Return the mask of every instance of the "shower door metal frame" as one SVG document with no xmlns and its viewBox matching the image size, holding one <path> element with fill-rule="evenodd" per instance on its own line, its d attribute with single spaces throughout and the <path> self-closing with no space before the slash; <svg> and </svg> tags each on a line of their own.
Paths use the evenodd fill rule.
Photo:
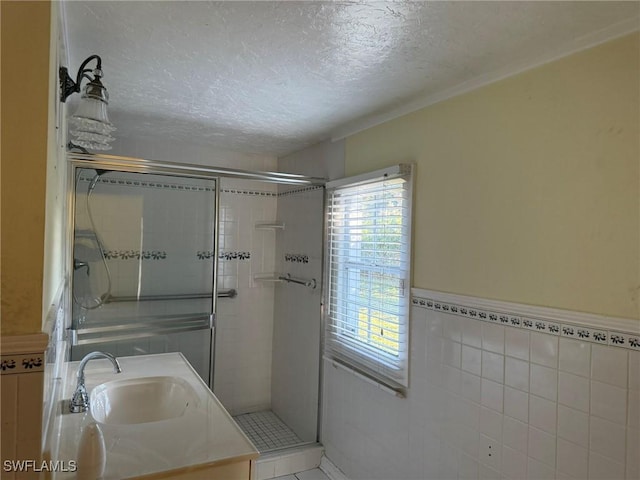
<svg viewBox="0 0 640 480">
<path fill-rule="evenodd" d="M 76 154 L 69 152 L 68 156 L 70 168 L 68 170 L 68 200 L 66 234 L 66 263 L 73 261 L 76 203 L 76 183 L 77 173 L 82 169 L 98 169 L 110 172 L 136 173 L 162 175 L 180 178 L 202 179 L 215 181 L 214 211 L 213 260 L 211 303 L 211 313 L 209 317 L 208 329 L 211 336 L 209 354 L 209 386 L 213 389 L 215 349 L 215 319 L 217 308 L 217 293 L 219 208 L 220 176 L 213 169 L 201 168 L 179 168 L 183 165 L 166 162 L 151 162 L 143 160 L 124 157 L 111 157 L 105 158 L 96 155 Z M 167 330 L 156 324 L 146 326 L 144 333 L 131 333 L 127 338 L 139 338 L 162 334 L 186 332 L 205 328 L 193 325 L 179 330 Z M 70 308 L 65 322 L 65 327 L 68 333 L 67 338 L 70 347 L 79 343 L 75 339 L 76 331 L 73 327 L 72 308 Z M 68 305 L 73 305 L 73 265 L 65 265 L 68 276 L 68 288 L 67 297 Z M 103 341 L 109 341 L 108 337 Z"/>
<path fill-rule="evenodd" d="M 167 175 L 178 177 L 216 180 L 215 205 L 214 263 L 212 301 L 214 317 L 217 308 L 218 235 L 219 219 L 220 178 L 224 177 L 306 187 L 311 186 L 325 186 L 326 178 L 314 177 L 297 174 L 245 170 L 184 163 L 180 163 L 111 155 L 67 152 L 68 163 L 71 168 L 67 168 L 67 212 L 65 242 L 66 264 L 73 261 L 75 210 L 76 173 L 79 168 L 98 169 L 113 171 Z M 322 411 L 322 361 L 323 333 L 321 333 L 318 403 L 318 426 L 315 437 L 319 440 L 321 433 Z M 215 319 L 212 318 L 211 332 L 210 365 L 209 385 L 212 390 L 214 386 L 215 358 Z M 65 297 L 66 305 L 72 305 L 73 279 L 73 265 L 65 265 L 65 270 L 67 277 L 67 291 Z M 71 310 L 69 308 L 65 322 L 65 328 L 70 331 L 72 319 Z M 321 332 L 325 331 L 321 323 Z"/>
<path fill-rule="evenodd" d="M 205 179 L 216 177 L 225 177 L 266 182 L 271 183 L 306 186 L 324 186 L 327 179 L 289 173 L 256 171 L 201 165 L 197 164 L 181 163 L 153 160 L 122 156 L 89 154 L 81 153 L 67 152 L 67 156 L 72 165 L 85 166 L 89 168 L 98 163 L 104 166 L 108 170 L 121 170 L 136 173 L 154 173 L 183 176 Z"/>
</svg>

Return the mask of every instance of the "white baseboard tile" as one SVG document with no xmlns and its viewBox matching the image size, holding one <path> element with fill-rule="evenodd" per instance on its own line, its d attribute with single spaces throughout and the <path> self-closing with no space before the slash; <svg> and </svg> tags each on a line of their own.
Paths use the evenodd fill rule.
<svg viewBox="0 0 640 480">
<path fill-rule="evenodd" d="M 323 455 L 321 459 L 319 468 L 332 480 L 349 480 L 347 476 L 332 462 L 324 455 Z"/>
<path fill-rule="evenodd" d="M 320 445 L 316 444 L 314 445 L 273 452 L 262 455 L 255 464 L 255 480 L 265 480 L 293 474 L 319 467 L 324 453 L 324 448 Z"/>
</svg>

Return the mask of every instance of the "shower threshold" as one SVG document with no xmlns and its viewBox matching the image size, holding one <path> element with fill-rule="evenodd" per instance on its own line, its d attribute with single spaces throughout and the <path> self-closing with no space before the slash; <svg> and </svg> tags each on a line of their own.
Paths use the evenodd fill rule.
<svg viewBox="0 0 640 480">
<path fill-rule="evenodd" d="M 308 443 L 303 441 L 276 415 L 271 410 L 256 412 L 237 415 L 232 417 L 255 446 L 261 454 L 274 451 L 302 445 Z"/>
</svg>

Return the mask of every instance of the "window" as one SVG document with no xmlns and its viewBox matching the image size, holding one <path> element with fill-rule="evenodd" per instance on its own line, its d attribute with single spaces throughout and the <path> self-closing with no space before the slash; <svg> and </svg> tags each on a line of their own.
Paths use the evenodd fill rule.
<svg viewBox="0 0 640 480">
<path fill-rule="evenodd" d="M 325 309 L 325 349 L 328 356 L 395 388 L 407 386 L 408 360 L 408 324 L 410 285 L 411 199 L 411 165 L 401 165 L 369 174 L 328 183 L 328 252 L 327 259 L 328 285 Z"/>
</svg>

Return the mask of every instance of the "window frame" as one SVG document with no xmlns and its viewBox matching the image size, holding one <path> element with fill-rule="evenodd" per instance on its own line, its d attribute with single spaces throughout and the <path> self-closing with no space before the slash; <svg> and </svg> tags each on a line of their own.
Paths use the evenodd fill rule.
<svg viewBox="0 0 640 480">
<path fill-rule="evenodd" d="M 326 183 L 326 220 L 325 237 L 327 244 L 325 259 L 325 283 L 323 320 L 324 324 L 324 357 L 336 361 L 346 367 L 397 392 L 402 392 L 408 385 L 409 370 L 411 249 L 412 241 L 413 169 L 412 164 L 402 164 L 353 177 L 349 177 Z M 332 216 L 337 201 L 333 198 L 340 192 L 363 186 L 378 185 L 382 188 L 385 183 L 397 179 L 402 180 L 401 225 L 400 259 L 398 265 L 379 265 L 354 262 L 343 258 L 349 251 L 346 239 L 334 240 L 334 230 L 341 230 L 333 224 L 338 222 Z M 366 341 L 359 340 L 355 332 L 360 328 L 358 318 L 354 313 L 360 306 L 349 292 L 348 268 L 357 269 L 366 275 L 389 274 L 398 281 L 398 295 L 390 298 L 398 302 L 398 322 L 391 325 L 397 325 L 398 345 L 396 351 L 375 345 L 376 341 L 371 341 L 372 329 L 371 305 L 367 305 Z M 346 335 L 340 330 L 346 330 L 343 323 L 353 321 L 354 335 Z M 375 282 L 369 277 L 368 281 L 358 282 L 358 286 L 371 285 Z M 350 308 L 352 311 L 335 314 L 333 310 Z M 387 288 L 388 284 L 383 280 L 376 285 Z M 342 232 L 348 232 L 350 227 L 342 226 Z M 380 339 L 384 334 L 385 328 L 381 327 Z M 375 208 L 368 208 L 366 212 L 375 212 Z M 387 313 L 379 309 L 379 315 Z M 351 197 L 357 198 L 358 192 Z"/>
</svg>

